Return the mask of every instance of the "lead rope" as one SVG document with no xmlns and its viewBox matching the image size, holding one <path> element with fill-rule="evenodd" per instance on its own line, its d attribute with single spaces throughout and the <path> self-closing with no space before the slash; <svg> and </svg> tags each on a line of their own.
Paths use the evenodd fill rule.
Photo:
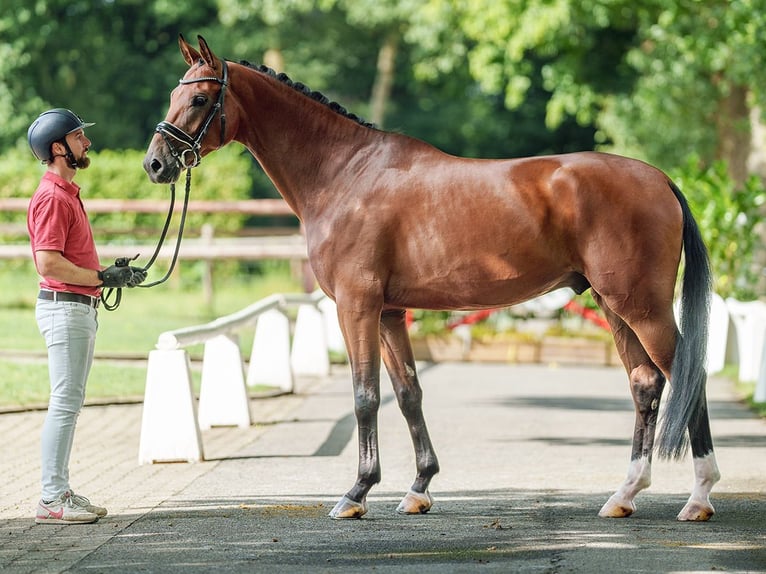
<svg viewBox="0 0 766 574">
<path fill-rule="evenodd" d="M 135 287 L 146 288 L 153 287 L 165 282 L 171 275 L 177 262 L 187 214 L 190 194 L 191 180 L 191 168 L 187 168 L 185 187 L 185 195 L 175 248 L 169 269 L 163 278 L 147 284 L 140 284 Z M 154 253 L 147 264 L 141 269 L 146 273 L 156 260 L 165 241 L 174 209 L 175 197 L 175 183 L 170 183 L 171 199 L 167 217 L 158 243 Z M 101 292 L 101 300 L 105 310 L 112 311 L 119 307 L 122 297 L 122 288 L 109 288 Z M 114 265 L 121 266 L 128 266 L 130 262 L 136 259 L 138 255 L 131 258 L 118 258 Z M 108 301 L 114 294 L 114 302 Z"/>
</svg>

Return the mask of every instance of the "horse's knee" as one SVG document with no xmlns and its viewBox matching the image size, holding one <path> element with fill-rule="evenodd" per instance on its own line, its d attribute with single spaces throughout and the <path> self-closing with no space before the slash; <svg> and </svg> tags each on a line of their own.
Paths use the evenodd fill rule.
<svg viewBox="0 0 766 574">
<path fill-rule="evenodd" d="M 379 392 L 371 391 L 366 388 L 362 388 L 355 390 L 354 396 L 355 414 L 358 421 L 367 421 L 376 416 L 380 405 L 380 399 Z"/>
<path fill-rule="evenodd" d="M 414 383 L 398 385 L 395 388 L 395 392 L 400 409 L 405 415 L 419 412 L 422 407 L 422 398 L 423 394 L 419 384 L 415 381 Z"/>
<path fill-rule="evenodd" d="M 654 366 L 646 363 L 634 368 L 630 374 L 631 391 L 637 410 L 643 414 L 655 413 L 658 411 L 660 399 L 665 383 L 665 378 L 661 372 Z"/>
</svg>

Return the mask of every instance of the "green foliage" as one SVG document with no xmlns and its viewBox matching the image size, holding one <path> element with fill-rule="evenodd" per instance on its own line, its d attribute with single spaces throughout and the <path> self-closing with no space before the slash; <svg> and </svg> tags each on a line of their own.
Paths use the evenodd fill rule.
<svg viewBox="0 0 766 574">
<path fill-rule="evenodd" d="M 425 337 L 431 335 L 443 336 L 449 332 L 447 326 L 448 321 L 452 317 L 452 313 L 447 311 L 435 311 L 416 309 L 412 311 L 412 319 L 418 327 L 412 334 L 419 337 Z"/>
<path fill-rule="evenodd" d="M 674 179 L 687 197 L 708 248 L 715 278 L 715 291 L 723 297 L 733 297 L 744 301 L 757 298 L 756 287 L 761 268 L 754 263 L 754 253 L 761 240 L 756 230 L 762 221 L 766 194 L 763 182 L 757 177 L 750 177 L 742 189 L 737 189 L 728 172 L 726 163 L 719 161 L 707 166 L 693 155 L 682 168 L 673 173 Z"/>
<path fill-rule="evenodd" d="M 96 124 L 91 130 L 94 140 L 114 149 L 142 147 L 163 113 L 169 90 L 175 85 L 180 69 L 177 50 L 168 50 L 183 30 L 204 31 L 204 25 L 216 22 L 217 9 L 214 0 L 198 0 L 194 2 L 88 0 L 3 0 L 0 16 L 0 111 L 4 120 L 0 125 L 0 150 L 26 136 L 26 129 L 35 117 L 46 108 L 67 107 Z"/>
<path fill-rule="evenodd" d="M 34 157 L 28 148 L 24 149 L 18 146 L 0 156 L 0 198 L 30 198 L 38 185 L 41 177 L 46 169 Z M 0 215 L 0 221 L 22 223 L 26 221 L 26 214 L 2 211 Z"/>
<path fill-rule="evenodd" d="M 747 112 L 733 122 L 719 121 L 729 95 L 742 88 L 750 95 L 750 105 L 766 103 L 766 68 L 763 64 L 766 35 L 766 0 L 653 0 L 639 3 L 631 0 L 478 0 L 471 2 L 430 0 L 423 9 L 414 13 L 407 35 L 421 47 L 414 67 L 422 79 L 468 67 L 485 92 L 501 94 L 507 106 L 515 108 L 534 95 L 529 90 L 541 76 L 549 93 L 546 124 L 553 128 L 567 117 L 576 118 L 579 123 L 598 127 L 597 142 L 606 149 L 646 159 L 666 169 L 679 165 L 693 151 L 708 161 L 721 157 L 720 138 L 724 133 L 747 137 Z M 745 129 L 731 123 L 744 121 Z"/>
</svg>

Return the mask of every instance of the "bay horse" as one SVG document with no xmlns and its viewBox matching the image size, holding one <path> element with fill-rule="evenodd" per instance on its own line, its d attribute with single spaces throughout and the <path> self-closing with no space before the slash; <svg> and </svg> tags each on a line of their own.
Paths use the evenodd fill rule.
<svg viewBox="0 0 766 574">
<path fill-rule="evenodd" d="M 719 478 L 707 411 L 705 359 L 712 277 L 706 249 L 685 197 L 664 173 L 645 163 L 619 156 L 592 152 L 508 160 L 469 159 L 448 155 L 417 139 L 376 129 L 323 96 L 262 66 L 230 62 L 216 56 L 201 36 L 198 51 L 181 36 L 178 44 L 189 69 L 171 94 L 169 110 L 150 142 L 143 166 L 153 183 L 174 183 L 182 171 L 197 166 L 204 156 L 234 140 L 244 145 L 255 157 L 304 226 L 310 264 L 321 289 L 335 302 L 350 361 L 359 446 L 357 480 L 328 514 L 333 518 L 359 518 L 368 511 L 367 495 L 381 477 L 378 442 L 379 376 L 382 357 L 410 432 L 416 459 L 416 478 L 396 510 L 406 514 L 426 513 L 434 503 L 428 487 L 439 466 L 422 411 L 422 392 L 405 323 L 405 309 L 462 310 L 509 306 L 566 285 L 580 294 L 589 288 L 607 319 L 628 377 L 636 414 L 631 456 L 626 479 L 600 509 L 601 517 L 625 517 L 635 512 L 635 496 L 650 485 L 656 425 L 661 421 L 657 453 L 664 458 L 683 458 L 691 444 L 694 472 L 693 492 L 676 518 L 686 521 L 707 521 L 715 512 L 708 495 Z M 685 261 L 682 281 L 680 331 L 674 318 L 673 299 L 682 253 Z M 671 388 L 662 419 L 657 415 L 666 380 Z"/>
</svg>

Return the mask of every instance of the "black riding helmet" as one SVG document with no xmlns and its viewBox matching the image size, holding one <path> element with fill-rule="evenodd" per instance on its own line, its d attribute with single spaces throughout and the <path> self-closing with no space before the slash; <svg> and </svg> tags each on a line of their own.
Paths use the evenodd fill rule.
<svg viewBox="0 0 766 574">
<path fill-rule="evenodd" d="M 78 116 L 68 109 L 58 108 L 41 113 L 28 129 L 28 142 L 35 156 L 40 160 L 47 163 L 51 160 L 51 147 L 52 143 L 62 140 L 71 132 L 94 125 L 94 123 L 86 123 Z"/>
</svg>

